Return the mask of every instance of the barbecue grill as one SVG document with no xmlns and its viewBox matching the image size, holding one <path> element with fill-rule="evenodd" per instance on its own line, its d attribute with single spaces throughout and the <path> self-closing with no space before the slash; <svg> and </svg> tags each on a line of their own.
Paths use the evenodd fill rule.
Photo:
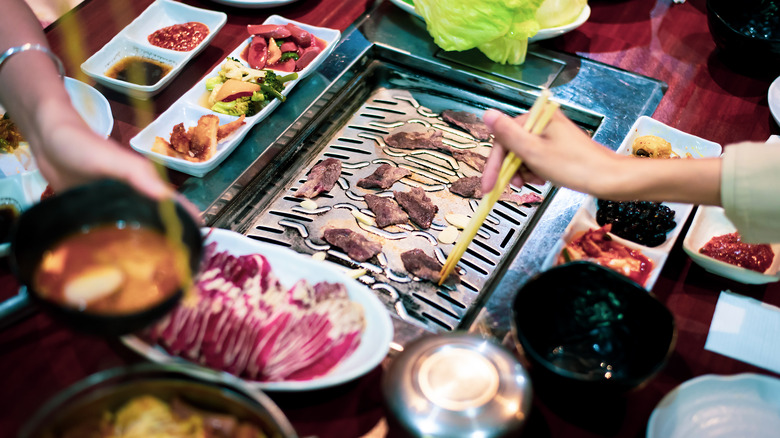
<svg viewBox="0 0 780 438">
<path fill-rule="evenodd" d="M 246 141 L 222 166 L 202 179 L 189 179 L 181 190 L 204 210 L 207 224 L 237 231 L 255 239 L 284 246 L 306 254 L 325 252 L 327 259 L 348 268 L 365 270 L 358 280 L 376 292 L 394 318 L 395 342 L 400 346 L 424 334 L 462 330 L 479 331 L 501 339 L 510 331 L 509 310 L 516 288 L 536 272 L 585 196 L 549 185 L 512 187 L 515 194 L 536 193 L 545 200 L 537 205 L 498 202 L 456 269 L 461 281 L 455 286 L 442 286 L 408 275 L 399 259 L 402 252 L 418 247 L 443 263 L 453 245 L 438 242 L 436 236 L 447 224 L 442 218 L 449 213 L 472 214 L 478 202 L 450 193 L 447 186 L 460 177 L 479 175 L 473 168 L 439 151 L 394 149 L 383 142 L 387 135 L 402 130 L 441 130 L 446 146 L 485 153 L 491 142 L 480 141 L 441 120 L 444 109 L 477 113 L 493 107 L 513 115 L 526 112 L 542 88 L 548 86 L 566 114 L 601 143 L 616 149 L 636 118 L 653 112 L 666 88 L 662 82 L 533 45 L 522 67 L 491 64 L 480 52 L 446 53 L 434 45 L 422 22 L 385 2 L 344 32 L 342 42 L 314 76 L 301 83 L 286 103 L 248 135 Z M 420 186 L 440 209 L 429 230 L 411 224 L 380 229 L 357 220 L 352 211 L 371 215 L 362 196 L 369 192 L 392 197 L 392 190 L 406 190 Z M 302 208 L 294 191 L 305 181 L 310 168 L 327 157 L 342 160 L 342 175 L 331 192 L 316 197 L 317 209 Z M 349 228 L 383 243 L 382 253 L 367 262 L 356 262 L 321 238 L 325 227 Z M 413 173 L 385 192 L 361 189 L 355 184 L 383 163 L 408 169 Z"/>
<path fill-rule="evenodd" d="M 219 167 L 202 178 L 190 178 L 180 187 L 183 194 L 200 208 L 208 225 L 234 230 L 252 238 L 284 246 L 306 254 L 325 252 L 327 259 L 353 269 L 365 269 L 359 280 L 377 293 L 393 317 L 396 349 L 426 333 L 468 330 L 503 339 L 510 331 L 511 303 L 517 288 L 540 270 L 541 264 L 586 196 L 550 185 L 511 187 L 516 194 L 539 194 L 544 202 L 535 205 L 498 202 L 456 269 L 461 281 L 456 286 L 441 286 L 408 275 L 400 261 L 400 253 L 417 247 L 443 263 L 453 245 L 438 242 L 436 236 L 446 224 L 442 218 L 449 213 L 472 214 L 478 202 L 450 193 L 447 186 L 460 177 L 480 174 L 472 168 L 439 151 L 397 150 L 384 143 L 384 137 L 398 130 L 442 130 L 446 146 L 484 152 L 491 146 L 444 122 L 439 115 L 446 109 L 480 114 L 490 107 L 512 114 L 525 113 L 543 88 L 549 88 L 565 114 L 601 143 L 616 149 L 637 117 L 652 114 L 666 89 L 665 83 L 532 44 L 523 66 L 496 66 L 477 51 L 446 53 L 435 46 L 422 21 L 384 1 L 345 31 L 339 44 L 316 72 L 298 85 L 285 103 L 249 133 L 243 143 Z M 421 187 L 440 209 L 429 230 L 410 224 L 379 229 L 358 221 L 352 211 L 370 214 L 362 195 L 377 192 L 360 189 L 355 184 L 383 163 L 410 169 L 412 175 L 394 184 L 394 191 Z M 342 160 L 342 176 L 330 192 L 316 197 L 317 209 L 302 208 L 294 191 L 304 182 L 311 167 L 327 157 Z M 382 254 L 366 262 L 357 262 L 322 240 L 322 230 L 328 227 L 349 228 L 383 242 Z M 378 195 L 393 195 L 389 190 Z"/>
</svg>

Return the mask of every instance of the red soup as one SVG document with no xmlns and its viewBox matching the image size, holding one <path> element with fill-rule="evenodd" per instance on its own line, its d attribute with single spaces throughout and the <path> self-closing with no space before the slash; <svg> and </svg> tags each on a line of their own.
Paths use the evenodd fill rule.
<svg viewBox="0 0 780 438">
<path fill-rule="evenodd" d="M 180 288 L 183 279 L 188 277 L 185 251 L 181 246 L 171 242 L 160 232 L 143 228 L 106 225 L 67 237 L 51 250 L 46 252 L 33 280 L 35 288 L 40 296 L 61 305 L 100 314 L 117 314 L 138 312 L 154 306 L 172 295 Z"/>
</svg>

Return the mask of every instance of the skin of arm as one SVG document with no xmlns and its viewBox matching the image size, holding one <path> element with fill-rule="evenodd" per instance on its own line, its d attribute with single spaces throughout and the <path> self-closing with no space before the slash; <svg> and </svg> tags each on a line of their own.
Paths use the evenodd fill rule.
<svg viewBox="0 0 780 438">
<path fill-rule="evenodd" d="M 163 180 L 153 164 L 136 153 L 94 133 L 74 109 L 55 64 L 46 53 L 34 50 L 18 53 L 7 59 L 0 70 L 0 100 L 29 144 L 41 172 L 55 192 L 99 178 L 112 178 L 125 181 L 142 193 L 156 199 L 160 199 L 173 196 L 175 192 Z M 29 43 L 49 46 L 36 17 L 23 0 L 4 0 L 0 21 L 0 54 L 9 48 Z"/>
<path fill-rule="evenodd" d="M 556 185 L 587 193 L 599 198 L 617 201 L 639 200 L 662 202 L 679 202 L 721 206 L 720 186 L 721 158 L 685 159 L 650 159 L 619 155 L 593 140 L 558 109 L 541 135 L 533 135 L 522 129 L 526 115 L 513 118 L 494 110 L 487 110 L 482 118 L 495 135 L 494 146 L 485 168 L 482 181 L 483 192 L 487 193 L 495 183 L 504 157 L 509 150 L 523 160 L 523 165 L 511 182 L 521 186 L 524 182 L 539 183 L 547 180 Z"/>
</svg>

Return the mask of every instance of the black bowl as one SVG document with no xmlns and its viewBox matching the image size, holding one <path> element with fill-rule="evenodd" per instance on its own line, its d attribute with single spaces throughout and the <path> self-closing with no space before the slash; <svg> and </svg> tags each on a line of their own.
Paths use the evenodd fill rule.
<svg viewBox="0 0 780 438">
<path fill-rule="evenodd" d="M 676 338 L 676 328 L 673 316 L 667 308 L 642 287 L 615 271 L 590 262 L 574 262 L 555 267 L 532 278 L 518 291 L 513 304 L 513 331 L 518 347 L 529 363 L 534 387 L 542 391 L 590 398 L 596 396 L 619 396 L 642 386 L 663 368 L 673 351 Z"/>
<path fill-rule="evenodd" d="M 241 421 L 250 422 L 261 429 L 268 437 L 297 437 L 296 433 L 280 409 L 262 392 L 249 388 L 239 379 L 226 373 L 221 373 L 186 364 L 173 364 L 163 365 L 146 363 L 122 368 L 116 368 L 96 373 L 65 389 L 43 405 L 24 425 L 19 434 L 19 438 L 39 438 L 61 436 L 63 432 L 91 419 L 99 419 L 107 412 L 114 412 L 133 397 L 151 395 L 169 403 L 175 397 L 196 408 L 211 412 L 231 415 Z"/>
<path fill-rule="evenodd" d="M 28 294 L 39 307 L 76 329 L 102 335 L 113 336 L 135 332 L 157 320 L 175 307 L 182 295 L 181 289 L 156 305 L 138 312 L 114 315 L 85 312 L 56 303 L 39 296 L 33 284 L 33 277 L 45 253 L 63 239 L 92 226 L 113 224 L 121 222 L 161 231 L 165 229 L 160 214 L 160 203 L 142 195 L 126 184 L 111 180 L 103 180 L 75 188 L 44 200 L 25 211 L 16 223 L 11 242 L 11 267 L 19 281 L 26 286 Z M 176 203 L 175 208 L 177 218 L 182 227 L 182 240 L 189 253 L 189 265 L 192 273 L 197 273 L 203 248 L 203 241 L 198 225 L 182 206 Z"/>
<path fill-rule="evenodd" d="M 761 69 L 770 73 L 780 71 L 780 0 L 707 0 L 706 4 L 709 29 L 724 61 L 739 68 Z"/>
</svg>

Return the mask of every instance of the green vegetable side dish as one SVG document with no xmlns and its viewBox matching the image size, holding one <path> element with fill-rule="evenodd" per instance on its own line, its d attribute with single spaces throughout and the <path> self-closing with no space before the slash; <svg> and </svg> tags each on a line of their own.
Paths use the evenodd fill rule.
<svg viewBox="0 0 780 438">
<path fill-rule="evenodd" d="M 414 5 L 416 11 L 424 18 L 429 32 L 438 46 L 447 51 L 461 51 L 477 48 L 493 61 L 498 63 L 518 65 L 524 63 L 527 51 L 528 39 L 536 34 L 540 29 L 564 25 L 574 21 L 587 4 L 586 0 L 403 0 L 407 3 Z"/>
<path fill-rule="evenodd" d="M 246 67 L 238 60 L 234 58 L 227 58 L 217 76 L 206 79 L 206 90 L 210 92 L 208 99 L 208 107 L 213 111 L 224 114 L 235 116 L 243 115 L 250 117 L 258 113 L 270 102 L 274 99 L 278 99 L 283 102 L 286 98 L 282 95 L 285 83 L 298 78 L 298 73 L 291 73 L 281 77 L 271 70 L 259 70 Z M 254 84 L 255 91 L 243 91 L 239 93 L 229 94 L 225 97 L 220 98 L 220 89 L 230 80 Z"/>
</svg>

